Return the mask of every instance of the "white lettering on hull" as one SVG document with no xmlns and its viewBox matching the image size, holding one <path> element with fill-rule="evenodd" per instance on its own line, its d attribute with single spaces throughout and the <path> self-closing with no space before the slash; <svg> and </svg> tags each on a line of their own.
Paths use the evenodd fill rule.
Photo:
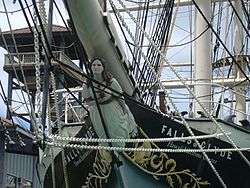
<svg viewBox="0 0 250 188">
<path fill-rule="evenodd" d="M 163 137 L 167 136 L 168 137 L 185 137 L 184 133 L 166 125 L 162 125 L 161 132 L 164 136 Z M 194 147 L 197 148 L 197 145 L 194 140 L 180 140 L 182 141 L 178 141 L 178 143 L 181 142 L 185 143 L 185 145 L 176 145 L 175 142 L 169 142 L 167 143 L 167 147 L 175 149 L 188 149 L 185 147 L 192 148 Z M 232 160 L 232 152 L 230 151 L 226 152 L 214 152 L 215 155 L 227 160 Z M 212 149 L 210 148 L 216 149 L 220 149 L 220 147 L 219 146 L 211 145 L 211 143 L 207 143 L 206 141 L 201 141 L 200 143 L 203 149 Z M 198 153 L 189 153 L 189 154 L 203 159 L 202 154 Z M 213 159 L 213 163 L 215 163 L 218 161 L 214 160 Z"/>
<path fill-rule="evenodd" d="M 78 164 L 75 166 L 78 166 L 83 159 L 84 161 L 85 156 L 82 160 L 82 157 L 80 155 L 84 154 L 78 149 L 72 149 L 65 155 L 66 161 L 67 163 L 71 162 L 71 161 L 76 159 L 79 158 L 77 162 L 73 164 Z M 93 133 L 91 126 L 87 131 L 85 135 L 83 136 L 86 138 L 93 138 L 94 136 L 94 131 Z M 87 144 L 87 142 L 84 143 Z"/>
</svg>

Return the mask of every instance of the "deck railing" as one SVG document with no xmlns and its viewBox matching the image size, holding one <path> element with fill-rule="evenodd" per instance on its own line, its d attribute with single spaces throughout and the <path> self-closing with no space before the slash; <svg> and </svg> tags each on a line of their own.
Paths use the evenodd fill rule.
<svg viewBox="0 0 250 188">
<path fill-rule="evenodd" d="M 15 53 L 5 54 L 5 66 L 17 65 L 21 64 L 22 65 L 35 65 L 35 52 L 25 52 L 23 53 Z M 54 51 L 53 53 L 54 59 L 58 60 L 66 64 L 72 64 L 72 62 L 70 58 L 62 51 Z M 43 63 L 44 62 L 40 63 L 43 64 Z"/>
</svg>

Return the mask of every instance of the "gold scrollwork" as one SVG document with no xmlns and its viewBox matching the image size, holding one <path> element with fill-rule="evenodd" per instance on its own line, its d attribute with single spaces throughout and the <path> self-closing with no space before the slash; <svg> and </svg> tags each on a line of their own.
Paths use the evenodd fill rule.
<svg viewBox="0 0 250 188">
<path fill-rule="evenodd" d="M 107 151 L 103 150 L 97 150 L 95 158 L 95 162 L 93 163 L 93 167 L 92 172 L 89 172 L 88 176 L 87 176 L 85 184 L 82 188 L 102 188 L 103 184 L 107 183 L 109 175 L 110 175 L 112 167 L 111 166 L 112 158 L 111 154 Z"/>
<path fill-rule="evenodd" d="M 189 187 L 196 188 L 205 187 L 209 185 L 210 184 L 206 181 L 202 181 L 202 179 L 195 174 L 190 171 L 189 169 L 181 170 L 180 171 L 176 170 L 177 165 L 175 160 L 170 158 L 169 158 L 167 154 L 162 152 L 151 152 L 134 151 L 130 152 L 124 152 L 124 156 L 135 165 L 142 170 L 148 174 L 152 175 L 156 180 L 160 180 L 160 178 L 165 178 L 165 180 L 170 187 L 180 187 L 185 188 Z M 140 148 L 157 148 L 159 147 L 155 144 L 150 142 L 146 142 L 139 144 L 140 143 L 135 143 L 134 142 L 133 147 Z M 145 137 L 146 137 L 145 133 L 140 129 L 140 133 Z"/>
</svg>

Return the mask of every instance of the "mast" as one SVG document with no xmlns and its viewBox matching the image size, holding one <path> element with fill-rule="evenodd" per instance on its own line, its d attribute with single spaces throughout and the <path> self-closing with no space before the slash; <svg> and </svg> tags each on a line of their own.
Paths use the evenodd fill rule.
<svg viewBox="0 0 250 188">
<path fill-rule="evenodd" d="M 201 37 L 196 40 L 195 45 L 195 60 L 194 73 L 195 81 L 194 92 L 195 94 L 201 102 L 201 103 L 210 113 L 211 107 L 211 103 L 207 101 L 211 101 L 211 85 L 209 84 L 203 84 L 206 83 L 211 83 L 212 64 L 211 63 L 211 30 L 207 30 Z M 203 17 L 202 16 L 197 10 L 196 12 L 195 29 L 196 29 L 195 34 L 195 38 L 207 28 L 207 24 Z M 203 1 L 205 0 L 196 0 L 197 5 L 198 5 L 205 16 L 208 20 L 211 20 L 211 1 L 209 0 Z M 196 102 L 194 104 L 194 113 L 196 117 L 197 115 L 197 111 L 199 111 L 203 112 L 203 111 L 200 105 Z"/>
<path fill-rule="evenodd" d="M 244 36 L 243 35 L 243 29 L 241 24 L 237 16 L 234 16 L 235 26 L 235 40 L 234 44 L 235 44 L 234 48 L 235 52 L 236 60 L 241 67 L 244 72 L 246 71 L 246 61 L 243 59 L 239 58 L 240 55 L 242 55 L 243 49 Z M 246 100 L 244 96 L 242 96 L 246 94 L 246 89 L 244 84 L 234 87 L 237 92 L 244 94 L 242 95 L 235 94 L 235 108 L 236 122 L 234 123 L 240 124 L 240 120 L 246 119 L 246 115 L 243 113 L 246 113 Z M 234 4 L 235 9 L 237 12 L 241 20 L 243 20 L 243 12 L 241 6 L 240 0 L 235 0 L 233 4 Z M 239 79 L 244 78 L 244 76 L 236 65 L 234 65 L 235 69 L 235 78 Z"/>
</svg>

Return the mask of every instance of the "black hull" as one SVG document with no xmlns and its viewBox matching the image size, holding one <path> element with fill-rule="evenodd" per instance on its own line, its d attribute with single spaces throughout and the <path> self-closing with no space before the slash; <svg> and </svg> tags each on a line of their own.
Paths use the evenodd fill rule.
<svg viewBox="0 0 250 188">
<path fill-rule="evenodd" d="M 149 137 L 153 138 L 190 136 L 190 135 L 184 126 L 176 121 L 162 114 L 152 111 L 148 110 L 145 106 L 140 106 L 137 104 L 127 102 L 131 110 L 135 117 L 137 122 Z M 219 152 L 215 153 L 206 153 L 222 178 L 228 187 L 233 188 L 237 187 L 248 188 L 250 187 L 250 181 L 249 177 L 250 173 L 250 167 L 243 160 L 237 152 Z M 168 153 L 169 157 L 175 160 L 179 169 L 189 169 L 193 173 L 210 183 L 210 187 L 222 187 L 220 183 L 201 153 Z M 160 148 L 177 149 L 191 149 L 198 148 L 194 142 L 194 141 L 187 140 L 188 141 L 175 142 L 156 143 Z M 231 144 L 228 143 L 216 138 L 211 138 L 207 139 L 198 140 L 205 149 L 226 148 L 232 148 Z M 193 129 L 192 130 L 196 136 L 205 134 L 201 132 Z M 243 152 L 247 159 L 250 160 L 250 152 Z"/>
<path fill-rule="evenodd" d="M 180 136 L 189 136 L 189 134 L 183 125 L 168 117 L 139 105 L 135 103 L 129 103 L 128 103 L 137 123 L 147 135 L 149 138 L 156 138 Z M 208 153 L 209 158 L 228 187 L 231 188 L 239 187 L 246 188 L 250 188 L 250 181 L 249 177 L 250 173 L 250 169 L 237 152 L 218 152 L 216 153 Z M 214 173 L 204 158 L 201 153 L 167 153 L 168 157 L 174 160 L 176 164 L 175 170 L 179 172 L 184 171 L 189 173 L 200 179 L 209 183 L 209 185 L 200 185 L 200 187 L 211 187 L 213 188 L 222 187 Z M 67 161 L 67 170 L 70 187 L 74 188 L 81 187 L 84 183 L 89 172 L 92 167 L 96 153 L 96 151 L 73 151 L 69 149 L 65 150 Z M 188 140 L 188 141 L 157 143 L 158 148 L 179 149 L 197 148 L 193 141 Z M 200 142 L 204 148 L 231 148 L 232 146 L 228 143 L 215 138 L 206 139 L 200 140 Z M 63 182 L 63 171 L 61 163 L 61 155 L 59 155 L 55 158 L 56 174 L 56 187 L 64 187 Z M 45 177 L 44 187 L 48 188 L 52 187 L 51 168 L 49 168 Z M 186 182 L 187 187 L 192 187 L 192 177 L 190 180 L 188 175 L 187 177 L 183 177 L 181 188 Z M 87 131 L 83 129 L 78 133 L 77 137 L 86 137 Z M 192 129 L 195 135 L 204 135 L 202 132 Z M 249 161 L 250 159 L 250 152 L 243 152 Z M 179 183 L 172 177 L 174 187 L 181 186 L 176 184 Z M 159 178 L 159 181 L 164 181 L 168 184 L 164 178 Z M 86 154 L 86 158 L 82 157 Z M 108 186 L 108 182 L 104 186 Z"/>
<path fill-rule="evenodd" d="M 95 159 L 96 151 L 94 150 L 84 150 L 70 149 L 66 149 L 64 150 L 65 154 L 65 159 L 67 163 L 67 169 L 68 183 L 70 187 L 75 188 L 80 187 L 85 184 L 86 178 L 89 172 L 88 169 L 91 169 Z M 65 187 L 64 175 L 63 171 L 62 158 L 61 152 L 55 157 L 54 161 L 55 175 L 55 187 L 57 188 L 61 188 Z M 43 186 L 45 188 L 52 188 L 53 186 L 51 165 L 50 165 L 46 172 L 46 173 Z M 90 137 L 94 136 L 94 132 L 93 132 L 91 127 L 87 128 L 82 127 L 78 134 L 75 136 L 80 138 L 83 137 Z"/>
</svg>

